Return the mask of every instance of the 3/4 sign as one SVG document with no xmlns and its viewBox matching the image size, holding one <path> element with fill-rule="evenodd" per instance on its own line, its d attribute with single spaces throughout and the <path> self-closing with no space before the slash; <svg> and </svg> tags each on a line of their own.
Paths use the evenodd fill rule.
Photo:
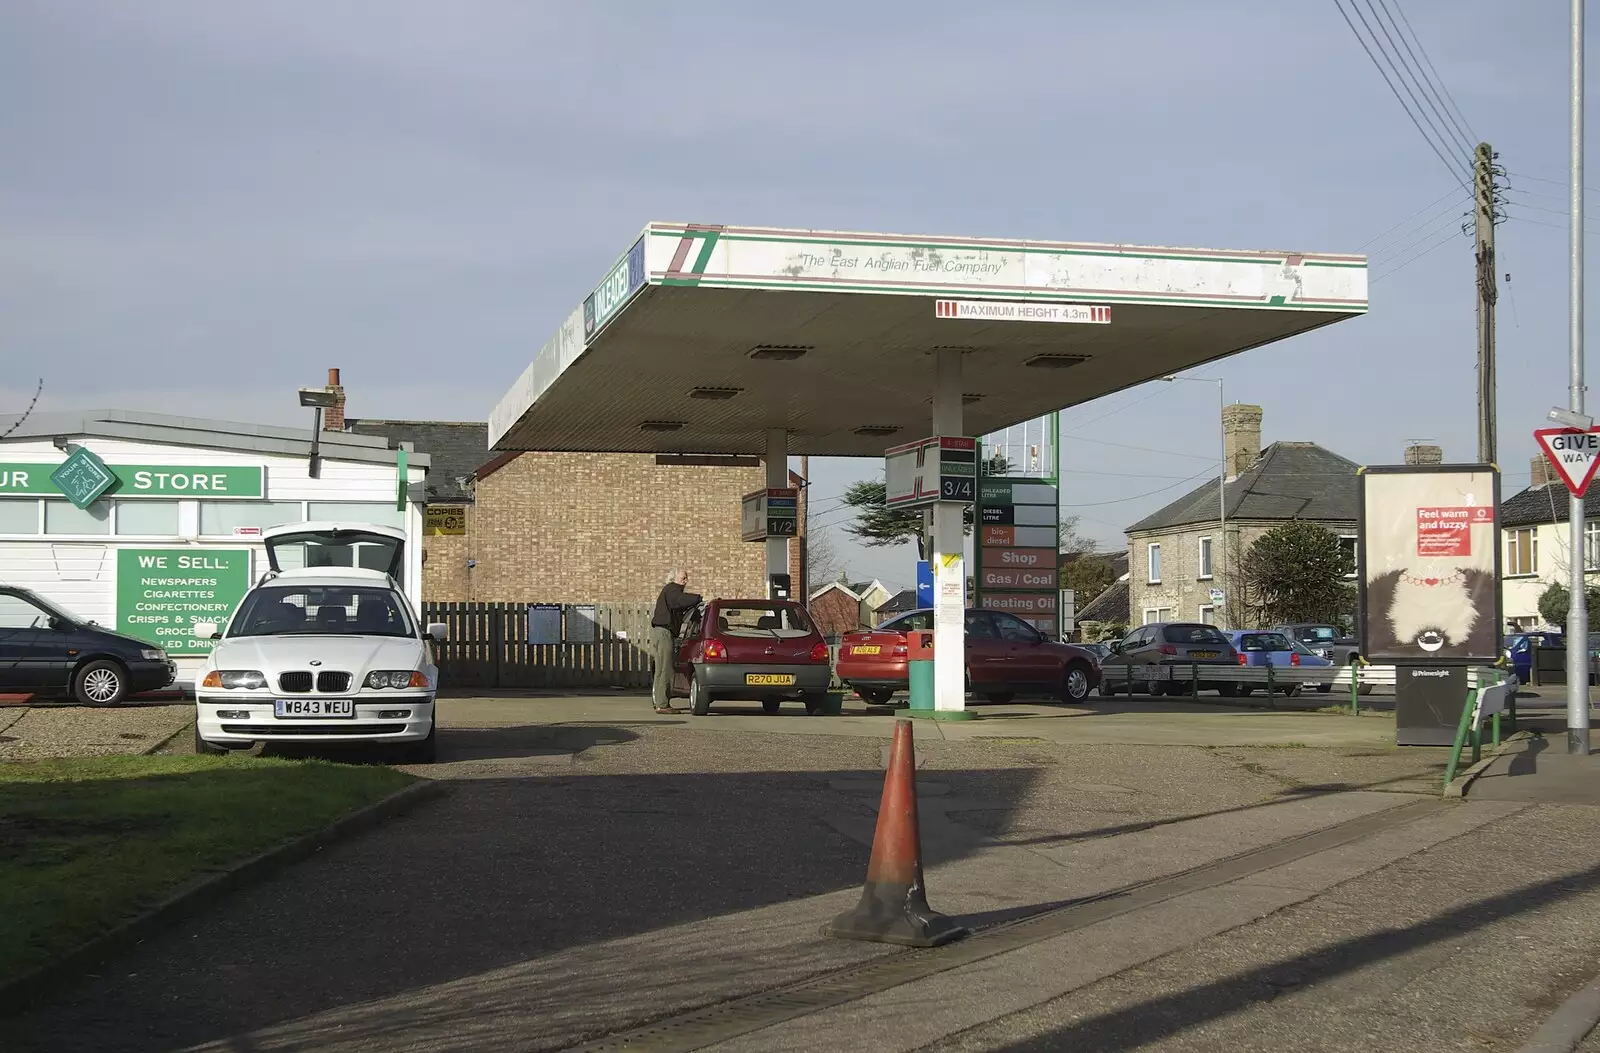
<svg viewBox="0 0 1600 1053">
<path fill-rule="evenodd" d="M 1544 453 L 1573 495 L 1583 497 L 1600 464 L 1600 426 L 1586 431 L 1570 428 L 1536 429 L 1534 436 Z"/>
<path fill-rule="evenodd" d="M 943 500 L 965 502 L 973 502 L 975 494 L 975 480 L 969 476 L 941 476 L 941 496 Z"/>
</svg>

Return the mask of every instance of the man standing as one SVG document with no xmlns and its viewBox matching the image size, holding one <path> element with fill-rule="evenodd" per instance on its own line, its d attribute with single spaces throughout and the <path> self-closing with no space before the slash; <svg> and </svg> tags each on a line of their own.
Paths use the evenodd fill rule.
<svg viewBox="0 0 1600 1053">
<path fill-rule="evenodd" d="M 670 690 L 674 661 L 675 642 L 681 628 L 685 614 L 700 604 L 702 597 L 685 591 L 689 573 L 680 569 L 673 569 L 659 595 L 652 618 L 651 642 L 654 661 L 653 692 L 653 706 L 657 713 L 678 712 L 670 706 Z"/>
</svg>

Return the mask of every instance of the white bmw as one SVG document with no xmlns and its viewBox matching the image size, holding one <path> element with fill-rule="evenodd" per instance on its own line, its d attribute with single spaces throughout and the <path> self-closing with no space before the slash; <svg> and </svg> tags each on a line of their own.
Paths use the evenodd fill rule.
<svg viewBox="0 0 1600 1053">
<path fill-rule="evenodd" d="M 214 754 L 263 742 L 369 743 L 401 746 L 407 762 L 427 763 L 435 758 L 434 706 L 439 672 L 431 657 L 430 641 L 444 641 L 445 627 L 437 624 L 421 630 L 407 599 L 387 573 L 353 566 L 323 566 L 271 573 L 247 593 L 224 633 L 214 624 L 195 625 L 195 635 L 218 641 L 196 680 L 195 752 Z"/>
</svg>

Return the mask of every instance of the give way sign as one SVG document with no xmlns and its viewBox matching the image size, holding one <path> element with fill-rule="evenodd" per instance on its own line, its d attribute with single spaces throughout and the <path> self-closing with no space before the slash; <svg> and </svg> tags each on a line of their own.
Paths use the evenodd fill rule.
<svg viewBox="0 0 1600 1053">
<path fill-rule="evenodd" d="M 1570 428 L 1556 428 L 1535 430 L 1534 436 L 1541 448 L 1572 494 L 1581 498 L 1593 479 L 1600 464 L 1600 426 L 1586 431 Z"/>
</svg>

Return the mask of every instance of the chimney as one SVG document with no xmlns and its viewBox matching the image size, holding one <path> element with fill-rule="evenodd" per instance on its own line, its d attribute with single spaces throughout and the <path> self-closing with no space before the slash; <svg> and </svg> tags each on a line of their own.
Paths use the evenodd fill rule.
<svg viewBox="0 0 1600 1053">
<path fill-rule="evenodd" d="M 1224 407 L 1222 412 L 1227 476 L 1231 480 L 1249 470 L 1260 457 L 1262 407 L 1253 405 L 1233 404 Z"/>
<path fill-rule="evenodd" d="M 1554 474 L 1548 460 L 1542 456 L 1536 456 L 1530 461 L 1531 475 L 1530 486 L 1535 487 L 1543 486 L 1555 481 Z"/>
<path fill-rule="evenodd" d="M 1438 465 L 1443 463 L 1443 452 L 1440 446 L 1428 444 L 1411 444 L 1404 450 L 1404 463 L 1408 465 Z"/>
<path fill-rule="evenodd" d="M 345 408 L 346 400 L 344 390 L 340 383 L 340 370 L 336 368 L 329 368 L 327 386 L 335 395 L 334 405 L 324 411 L 323 427 L 325 431 L 336 431 L 341 432 L 345 430 Z"/>
</svg>

